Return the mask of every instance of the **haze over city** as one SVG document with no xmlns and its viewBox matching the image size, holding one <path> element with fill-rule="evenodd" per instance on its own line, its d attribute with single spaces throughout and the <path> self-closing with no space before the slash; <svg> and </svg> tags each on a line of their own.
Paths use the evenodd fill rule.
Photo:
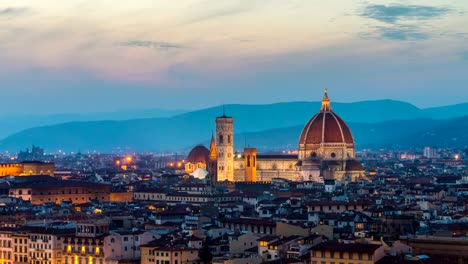
<svg viewBox="0 0 468 264">
<path fill-rule="evenodd" d="M 468 97 L 468 48 L 466 44 L 468 39 L 468 1 L 264 1 L 260 0 L 232 1 L 33 1 L 4 0 L 0 2 L 0 93 L 9 100 L 3 100 L 0 109 L 1 114 L 42 114 L 102 112 L 138 108 L 194 109 L 223 104 L 236 103 L 253 104 L 294 101 L 318 101 L 317 95 L 327 86 L 332 92 L 334 101 L 343 102 L 382 99 L 402 100 L 422 108 L 466 102 Z"/>
</svg>

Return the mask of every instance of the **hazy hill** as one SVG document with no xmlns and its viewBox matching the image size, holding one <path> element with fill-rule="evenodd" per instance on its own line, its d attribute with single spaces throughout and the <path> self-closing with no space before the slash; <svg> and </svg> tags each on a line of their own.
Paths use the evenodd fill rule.
<svg viewBox="0 0 468 264">
<path fill-rule="evenodd" d="M 468 115 L 468 103 L 461 103 L 463 104 L 458 104 L 446 106 L 436 107 L 429 108 L 423 109 L 423 112 L 433 118 L 438 119 L 446 119 L 451 118 L 462 117 Z"/>
<path fill-rule="evenodd" d="M 87 121 L 110 120 L 126 120 L 140 118 L 156 118 L 169 117 L 186 112 L 186 110 L 147 109 L 131 109 L 127 110 L 123 110 L 119 111 L 98 113 L 78 114 L 65 114 L 43 115 L 8 115 L 0 116 L 0 139 L 12 134 L 16 133 L 28 128 L 59 124 L 74 121 Z"/>
<path fill-rule="evenodd" d="M 126 147 L 136 150 L 169 150 L 182 148 L 209 139 L 214 128 L 214 118 L 222 114 L 223 108 L 219 106 L 185 113 L 173 117 L 108 121 L 84 122 L 70 122 L 57 125 L 45 126 L 28 129 L 12 135 L 0 142 L 0 149 L 7 149 L 11 151 L 16 151 L 34 144 L 39 145 L 49 150 L 54 151 L 59 149 L 70 150 L 109 150 L 119 147 Z M 319 110 L 320 102 L 291 102 L 265 105 L 225 105 L 226 114 L 235 117 L 235 132 L 238 133 L 259 131 L 283 127 L 300 126 L 305 124 L 309 118 Z M 349 122 L 373 122 L 397 119 L 412 119 L 426 116 L 421 110 L 410 104 L 403 102 L 388 100 L 379 101 L 367 101 L 351 103 L 333 103 L 333 109 Z"/>
<path fill-rule="evenodd" d="M 407 145 L 402 142 L 407 143 L 412 136 L 418 133 L 422 133 L 437 130 L 444 126 L 448 121 L 435 120 L 429 119 L 416 119 L 412 120 L 396 120 L 369 124 L 367 123 L 348 123 L 354 136 L 355 141 L 357 148 L 376 147 L 390 147 L 395 144 L 400 143 L 406 147 Z M 298 139 L 303 127 L 303 126 L 290 127 L 250 133 L 245 133 L 238 136 L 237 141 L 242 139 L 240 147 L 244 147 L 244 145 L 250 145 L 264 151 L 275 147 L 275 150 L 290 149 L 297 149 Z"/>
<path fill-rule="evenodd" d="M 389 121 L 369 124 L 363 123 L 348 123 L 352 131 L 357 148 L 396 148 L 401 147 L 405 148 L 424 147 L 424 146 L 465 148 L 468 147 L 468 116 L 447 120 L 418 119 L 412 120 L 403 120 Z M 236 137 L 237 146 L 241 149 L 245 146 L 256 146 L 260 151 L 271 150 L 297 149 L 298 139 L 303 127 L 304 126 L 295 126 L 293 127 L 283 128 L 257 132 L 238 134 Z"/>
<path fill-rule="evenodd" d="M 165 151 L 184 150 L 199 143 L 207 143 L 214 128 L 214 118 L 222 114 L 222 106 L 182 114 L 168 118 L 158 118 L 114 121 L 73 122 L 57 125 L 38 127 L 25 130 L 8 137 L 0 142 L 0 150 L 16 151 L 28 147 L 33 144 L 38 145 L 49 151 L 54 151 L 61 149 L 69 151 L 85 150 L 111 151 L 120 148 L 136 151 Z M 387 142 L 394 143 L 393 139 L 403 139 L 419 132 L 440 131 L 449 121 L 424 119 L 420 118 L 426 116 L 423 111 L 407 103 L 387 100 L 344 104 L 336 103 L 332 105 L 335 111 L 349 123 L 353 132 L 358 146 Z M 319 103 L 296 102 L 267 105 L 226 105 L 226 114 L 235 117 L 236 148 L 243 148 L 245 143 L 262 149 L 267 147 L 274 148 L 285 147 L 296 148 L 298 136 L 302 127 L 319 109 Z M 415 119 L 413 120 L 388 121 L 394 119 Z M 458 132 L 463 134 L 463 129 Z"/>
</svg>

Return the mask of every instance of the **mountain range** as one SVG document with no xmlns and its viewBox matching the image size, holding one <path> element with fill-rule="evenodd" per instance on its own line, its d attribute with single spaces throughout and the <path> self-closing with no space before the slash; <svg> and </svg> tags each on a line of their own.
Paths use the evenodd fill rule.
<svg viewBox="0 0 468 264">
<path fill-rule="evenodd" d="M 248 145 L 263 150 L 296 149 L 298 137 L 303 126 L 320 109 L 320 102 L 289 102 L 264 105 L 243 105 L 237 104 L 213 107 L 184 113 L 170 112 L 151 118 L 143 118 L 123 120 L 119 119 L 100 121 L 93 119 L 89 121 L 76 121 L 53 124 L 53 117 L 48 125 L 28 128 L 8 136 L 0 141 L 0 150 L 18 151 L 34 144 L 42 147 L 51 152 L 59 150 L 70 151 L 99 151 L 103 152 L 118 151 L 186 151 L 198 143 L 207 144 L 214 129 L 214 118 L 224 113 L 235 118 L 234 124 L 236 149 L 240 149 Z M 408 147 L 426 145 L 467 147 L 468 129 L 468 103 L 455 105 L 423 109 L 418 108 L 406 102 L 387 100 L 378 100 L 349 103 L 332 103 L 333 110 L 345 120 L 351 128 L 358 148 L 398 146 Z M 118 116 L 132 117 L 122 113 Z"/>
</svg>

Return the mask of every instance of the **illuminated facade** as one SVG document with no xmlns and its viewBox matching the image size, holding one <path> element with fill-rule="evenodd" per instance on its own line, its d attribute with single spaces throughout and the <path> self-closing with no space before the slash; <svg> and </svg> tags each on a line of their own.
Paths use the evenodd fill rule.
<svg viewBox="0 0 468 264">
<path fill-rule="evenodd" d="M 204 146 L 205 156 L 209 155 L 208 162 L 202 162 L 196 166 L 208 169 L 212 176 L 217 176 L 217 181 L 246 181 L 250 182 L 261 181 L 270 181 L 274 178 L 283 178 L 295 181 L 309 181 L 322 182 L 326 179 L 332 179 L 342 181 L 355 181 L 359 179 L 367 179 L 365 172 L 360 162 L 355 159 L 355 144 L 351 131 L 347 125 L 332 109 L 327 91 L 325 91 L 320 110 L 305 125 L 299 137 L 298 155 L 258 154 L 255 148 L 246 148 L 243 153 L 233 151 L 233 118 L 224 115 L 216 119 L 216 141 L 212 140 L 209 152 Z M 198 146 L 191 151 L 199 151 Z M 189 166 L 195 167 L 193 161 Z"/>
<path fill-rule="evenodd" d="M 6 264 L 12 264 L 13 262 L 13 236 L 13 231 L 11 230 L 1 230 L 0 233 L 0 259 L 1 257 L 3 263 Z"/>
<path fill-rule="evenodd" d="M 141 246 L 141 264 L 152 264 L 156 263 L 165 264 L 197 264 L 201 262 L 198 256 L 199 250 L 195 248 L 191 248 L 180 246 L 166 246 L 158 245 L 149 244 Z"/>
<path fill-rule="evenodd" d="M 233 125 L 233 118 L 223 115 L 223 116 L 216 118 L 216 149 L 218 154 L 217 157 L 217 181 L 234 181 L 234 148 Z"/>
<path fill-rule="evenodd" d="M 29 233 L 28 253 L 29 257 L 29 263 L 52 264 L 62 264 L 62 251 L 63 245 L 60 231 L 54 230 L 47 230 L 46 228 L 39 231 Z"/>
<path fill-rule="evenodd" d="M 185 172 L 190 174 L 191 173 L 197 170 L 198 168 L 207 169 L 207 166 L 210 152 L 207 148 L 202 145 L 198 145 L 190 151 L 185 164 Z"/>
<path fill-rule="evenodd" d="M 64 201 L 68 201 L 77 204 L 86 203 L 91 200 L 106 201 L 110 201 L 111 191 L 111 185 L 74 181 L 59 180 L 46 176 L 35 176 L 30 178 L 34 178 L 33 180 L 24 182 L 13 179 L 10 184 L 7 191 L 9 197 L 19 198 L 26 201 L 30 201 L 33 204 L 39 204 L 53 202 L 59 204 Z"/>
<path fill-rule="evenodd" d="M 353 137 L 351 131 L 347 125 L 332 109 L 327 91 L 325 90 L 320 111 L 312 117 L 304 127 L 299 138 L 299 147 L 298 164 L 300 168 L 303 179 L 323 182 L 324 179 L 334 179 L 342 181 L 355 181 L 360 178 L 365 178 L 364 170 L 362 166 L 355 158 L 355 146 Z"/>
<path fill-rule="evenodd" d="M 109 231 L 108 222 L 97 221 L 93 223 L 87 222 L 77 223 L 75 234 L 66 236 L 63 239 L 63 247 L 62 251 L 64 264 L 104 264 L 104 235 Z"/>
<path fill-rule="evenodd" d="M 41 175 L 45 175 L 54 176 L 54 169 L 55 167 L 53 163 L 48 163 L 33 161 L 35 162 L 25 161 L 26 162 L 12 163 L 4 163 L 0 164 L 0 176 L 18 176 Z"/>
</svg>

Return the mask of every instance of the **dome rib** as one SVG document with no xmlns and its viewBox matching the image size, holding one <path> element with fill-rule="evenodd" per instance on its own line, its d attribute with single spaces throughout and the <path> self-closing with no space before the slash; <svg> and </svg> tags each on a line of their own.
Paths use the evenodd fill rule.
<svg viewBox="0 0 468 264">
<path fill-rule="evenodd" d="M 339 127 L 340 133 L 341 133 L 342 141 L 345 142 L 346 142 L 344 136 L 343 130 L 341 125 L 339 121 L 336 117 L 336 115 L 332 114 L 332 115 L 336 121 Z"/>
</svg>

